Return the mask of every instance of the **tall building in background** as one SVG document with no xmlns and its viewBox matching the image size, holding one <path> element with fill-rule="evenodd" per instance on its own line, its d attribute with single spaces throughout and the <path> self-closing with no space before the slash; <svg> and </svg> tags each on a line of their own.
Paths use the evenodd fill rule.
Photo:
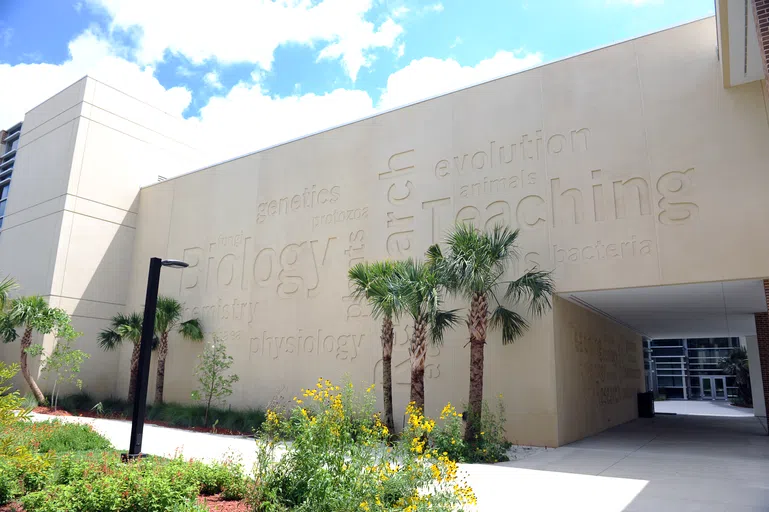
<svg viewBox="0 0 769 512">
<path fill-rule="evenodd" d="M 16 154 L 20 138 L 22 126 L 21 121 L 7 130 L 0 130 L 0 228 L 2 228 L 3 224 L 9 191 L 16 158 Z"/>
</svg>

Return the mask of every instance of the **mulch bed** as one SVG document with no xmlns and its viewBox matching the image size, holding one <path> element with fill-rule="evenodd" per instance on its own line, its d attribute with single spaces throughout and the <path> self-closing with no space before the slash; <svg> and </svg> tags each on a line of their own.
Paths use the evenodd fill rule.
<svg viewBox="0 0 769 512">
<path fill-rule="evenodd" d="M 0 512 L 25 512 L 25 510 L 21 505 L 21 504 L 17 502 L 13 502 L 5 505 L 0 505 Z"/>
<path fill-rule="evenodd" d="M 108 414 L 100 415 L 92 411 L 78 411 L 77 415 L 61 409 L 55 411 L 52 407 L 43 406 L 39 406 L 33 409 L 33 412 L 40 414 L 56 416 L 75 416 L 102 419 L 130 420 L 131 418 L 116 414 Z M 218 427 L 218 428 L 198 426 L 190 427 L 186 427 L 172 424 L 168 422 L 153 420 L 145 420 L 145 424 L 151 424 L 171 428 L 197 432 L 236 436 L 252 436 L 252 434 Z M 0 512 L 4 512 L 1 508 Z"/>
<path fill-rule="evenodd" d="M 199 504 L 206 506 L 210 512 L 249 512 L 250 510 L 248 506 L 242 501 L 227 501 L 222 499 L 220 495 L 214 495 L 212 496 L 199 496 L 197 500 Z M 18 502 L 15 502 L 4 505 L 0 505 L 0 512 L 25 512 L 25 510 Z"/>
<path fill-rule="evenodd" d="M 212 496 L 198 496 L 198 503 L 207 506 L 209 511 L 216 512 L 249 512 L 250 508 L 242 501 L 227 501 L 222 499 L 220 495 L 214 495 Z"/>
</svg>

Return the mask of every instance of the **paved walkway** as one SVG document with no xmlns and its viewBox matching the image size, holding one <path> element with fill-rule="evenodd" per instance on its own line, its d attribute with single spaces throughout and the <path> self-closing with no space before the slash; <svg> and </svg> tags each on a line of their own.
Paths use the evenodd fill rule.
<svg viewBox="0 0 769 512">
<path fill-rule="evenodd" d="M 711 511 L 748 512 L 769 511 L 769 439 L 756 419 L 748 418 L 715 418 L 691 416 L 658 416 L 653 419 L 640 419 L 561 448 L 541 451 L 522 460 L 494 465 L 460 465 L 479 498 L 479 510 L 486 512 L 517 511 L 561 511 L 620 512 L 647 511 L 660 512 Z M 221 459 L 227 452 L 239 454 L 246 465 L 252 465 L 254 458 L 254 439 L 198 433 L 147 425 L 144 432 L 144 452 L 159 455 L 172 455 L 178 451 L 185 456 L 208 460 Z M 131 423 L 125 421 L 64 417 L 64 421 L 89 423 L 111 440 L 116 449 L 127 449 Z"/>
<path fill-rule="evenodd" d="M 656 413 L 708 416 L 735 417 L 754 417 L 754 410 L 750 408 L 736 407 L 725 401 L 674 400 L 668 400 L 664 401 L 656 401 L 654 405 Z"/>
</svg>

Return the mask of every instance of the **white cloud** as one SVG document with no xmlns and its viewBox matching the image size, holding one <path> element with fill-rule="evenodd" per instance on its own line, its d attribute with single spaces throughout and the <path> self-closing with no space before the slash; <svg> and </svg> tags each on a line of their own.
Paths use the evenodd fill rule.
<svg viewBox="0 0 769 512">
<path fill-rule="evenodd" d="M 394 18 L 400 18 L 406 15 L 410 12 L 409 8 L 405 6 L 400 6 L 396 8 L 395 8 L 392 13 Z"/>
<path fill-rule="evenodd" d="M 211 71 L 203 76 L 203 79 L 206 84 L 216 89 L 220 89 L 224 87 L 223 86 L 219 79 L 218 75 L 215 71 Z"/>
<path fill-rule="evenodd" d="M 530 53 L 499 51 L 493 57 L 481 61 L 475 66 L 462 66 L 454 59 L 444 60 L 428 57 L 413 61 L 405 67 L 390 75 L 388 79 L 386 88 L 380 99 L 379 107 L 387 109 L 411 103 L 519 71 L 538 65 L 542 62 L 542 55 L 538 53 Z"/>
<path fill-rule="evenodd" d="M 463 41 L 461 37 L 459 36 L 457 36 L 454 41 L 450 46 L 451 50 L 452 49 L 463 43 Z"/>
<path fill-rule="evenodd" d="M 443 4 L 439 2 L 438 3 L 432 4 L 424 8 L 425 11 L 430 12 L 443 12 L 444 8 Z"/>
<path fill-rule="evenodd" d="M 237 85 L 224 96 L 211 98 L 208 104 L 201 109 L 199 117 L 188 119 L 198 134 L 207 138 L 209 147 L 214 149 L 206 155 L 210 163 L 230 158 L 370 115 L 375 112 L 373 101 L 365 91 L 338 89 L 322 95 L 309 94 L 280 97 L 272 96 L 258 83 L 251 85 L 241 83 Z"/>
<path fill-rule="evenodd" d="M 151 66 L 142 67 L 114 55 L 108 43 L 100 39 L 90 31 L 86 31 L 69 43 L 70 59 L 59 65 L 43 63 L 10 65 L 0 63 L 0 81 L 3 85 L 3 95 L 14 100 L 0 102 L 0 126 L 5 127 L 22 120 L 26 112 L 43 101 L 67 87 L 87 74 L 118 87 L 123 91 L 156 106 L 173 115 L 180 115 L 191 101 L 191 92 L 181 87 L 165 89 L 154 76 L 154 70 Z"/>
<path fill-rule="evenodd" d="M 540 54 L 502 52 L 473 66 L 462 66 L 452 59 L 443 60 L 431 58 L 416 60 L 392 74 L 378 104 L 363 90 L 339 89 L 323 94 L 303 94 L 299 83 L 290 96 L 275 96 L 263 87 L 265 71 L 255 70 L 248 81 L 240 83 L 228 91 L 222 87 L 217 73 L 213 71 L 204 76 L 204 81 L 218 91 L 202 108 L 197 116 L 185 120 L 191 131 L 206 144 L 193 144 L 202 149 L 200 165 L 213 163 L 371 115 L 382 109 L 396 107 L 539 64 L 542 58 Z M 190 104 L 192 96 L 190 91 L 183 87 L 164 88 L 155 77 L 153 67 L 127 61 L 114 50 L 110 43 L 91 31 L 86 31 L 69 44 L 70 59 L 60 64 L 0 64 L 0 83 L 4 84 L 3 94 L 15 100 L 11 102 L 0 102 L 0 126 L 10 126 L 23 119 L 25 112 L 88 74 L 160 108 L 173 115 L 180 116 Z"/>
<path fill-rule="evenodd" d="M 405 43 L 403 43 L 399 45 L 396 52 L 396 56 L 397 58 L 401 58 L 405 53 Z"/>
<path fill-rule="evenodd" d="M 213 3 L 205 0 L 88 0 L 93 4 L 104 7 L 112 19 L 110 27 L 124 29 L 141 28 L 137 51 L 139 62 L 147 64 L 163 60 L 165 50 L 181 54 L 197 65 L 208 59 L 215 59 L 222 63 L 248 62 L 257 64 L 265 70 L 271 69 L 274 52 L 279 45 L 291 43 L 320 47 L 319 58 L 340 59 L 349 76 L 355 81 L 360 68 L 371 63 L 370 51 L 377 48 L 392 48 L 403 29 L 389 17 L 378 26 L 363 18 L 372 7 L 374 0 L 322 0 L 318 2 L 307 0 L 259 1 L 223 0 Z"/>
</svg>

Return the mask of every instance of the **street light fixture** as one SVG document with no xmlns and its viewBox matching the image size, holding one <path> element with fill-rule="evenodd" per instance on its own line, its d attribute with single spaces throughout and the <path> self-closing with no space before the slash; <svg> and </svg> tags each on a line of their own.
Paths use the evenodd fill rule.
<svg viewBox="0 0 769 512">
<path fill-rule="evenodd" d="M 189 266 L 186 262 L 179 260 L 162 260 L 153 256 L 150 261 L 140 345 L 139 361 L 137 375 L 137 387 L 133 406 L 131 436 L 128 453 L 121 456 L 124 461 L 130 461 L 141 457 L 142 438 L 146 411 L 146 404 L 151 356 L 152 345 L 154 336 L 155 319 L 161 267 L 178 268 L 185 268 Z"/>
</svg>

